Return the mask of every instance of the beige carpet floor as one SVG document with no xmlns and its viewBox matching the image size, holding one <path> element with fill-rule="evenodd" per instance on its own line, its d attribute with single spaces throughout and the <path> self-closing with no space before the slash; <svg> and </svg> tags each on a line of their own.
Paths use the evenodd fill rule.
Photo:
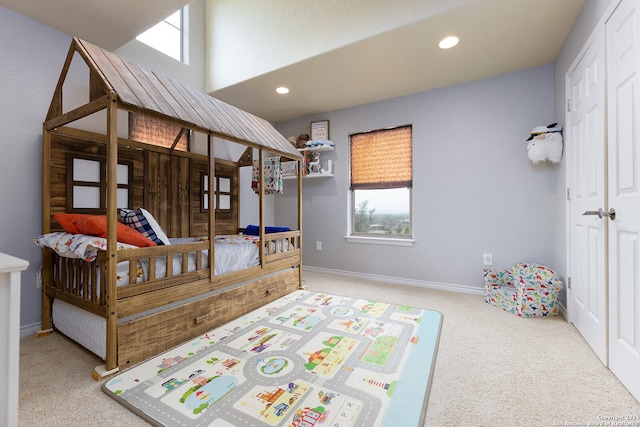
<svg viewBox="0 0 640 427">
<path fill-rule="evenodd" d="M 350 278 L 305 271 L 304 277 L 307 289 L 438 310 L 444 318 L 426 418 L 425 426 L 533 426 L 596 425 L 609 417 L 640 416 L 640 405 L 609 370 L 605 368 L 573 326 L 560 317 L 531 319 L 518 318 L 485 303 L 482 296 L 464 294 Z M 144 426 L 148 424 L 102 392 L 102 382 L 95 382 L 90 375 L 94 367 L 102 363 L 98 358 L 58 333 L 45 338 L 26 337 L 21 340 L 20 363 L 19 426 Z M 640 425 L 640 419 L 627 425 Z"/>
</svg>

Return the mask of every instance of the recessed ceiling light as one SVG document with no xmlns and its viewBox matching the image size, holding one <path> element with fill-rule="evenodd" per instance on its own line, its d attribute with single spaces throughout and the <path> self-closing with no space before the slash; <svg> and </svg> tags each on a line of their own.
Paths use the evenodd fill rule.
<svg viewBox="0 0 640 427">
<path fill-rule="evenodd" d="M 281 87 L 276 88 L 276 92 L 280 94 L 285 94 L 289 93 L 289 89 L 286 87 L 283 86 Z"/>
<path fill-rule="evenodd" d="M 448 49 L 455 46 L 459 43 L 459 38 L 454 36 L 450 36 L 445 38 L 440 41 L 439 46 L 442 49 Z"/>
</svg>

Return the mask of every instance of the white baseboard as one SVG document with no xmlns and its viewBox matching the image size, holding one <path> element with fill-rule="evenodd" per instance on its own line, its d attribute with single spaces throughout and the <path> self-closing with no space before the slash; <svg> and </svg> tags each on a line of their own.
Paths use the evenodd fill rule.
<svg viewBox="0 0 640 427">
<path fill-rule="evenodd" d="M 559 303 L 559 315 L 568 322 L 569 322 L 569 319 L 567 310 L 565 306 L 561 303 Z"/>
<path fill-rule="evenodd" d="M 307 271 L 320 273 L 331 274 L 339 276 L 365 279 L 374 281 L 378 281 L 396 284 L 414 286 L 432 289 L 442 290 L 477 295 L 484 296 L 485 293 L 483 288 L 479 288 L 454 284 L 441 283 L 411 279 L 397 278 L 363 273 L 338 270 L 303 265 L 303 271 Z M 559 305 L 559 315 L 568 322 L 569 320 L 567 309 L 561 302 Z"/>
<path fill-rule="evenodd" d="M 480 288 L 462 285 L 454 284 L 441 283 L 411 279 L 391 277 L 364 273 L 330 269 L 303 265 L 303 271 L 331 274 L 339 276 L 357 278 L 403 285 L 456 292 L 484 296 L 484 289 Z"/>
<path fill-rule="evenodd" d="M 42 325 L 39 321 L 38 323 L 35 323 L 28 325 L 21 326 L 20 331 L 20 338 L 31 335 L 35 334 L 37 330 L 41 329 Z"/>
<path fill-rule="evenodd" d="M 375 281 L 434 289 L 484 296 L 484 289 L 462 285 L 441 283 L 411 279 L 399 278 L 363 273 L 317 267 L 303 265 L 303 271 L 331 274 L 339 276 L 365 279 Z M 34 334 L 41 328 L 41 322 L 21 326 L 20 331 L 20 338 Z M 568 321 L 568 314 L 564 305 L 560 304 L 559 310 L 562 317 Z"/>
</svg>

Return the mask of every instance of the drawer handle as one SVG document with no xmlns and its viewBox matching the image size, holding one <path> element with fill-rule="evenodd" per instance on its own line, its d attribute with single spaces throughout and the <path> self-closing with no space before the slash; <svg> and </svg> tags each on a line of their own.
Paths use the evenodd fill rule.
<svg viewBox="0 0 640 427">
<path fill-rule="evenodd" d="M 195 318 L 194 321 L 195 324 L 197 324 L 201 323 L 209 317 L 209 314 L 206 314 Z"/>
<path fill-rule="evenodd" d="M 266 294 L 269 295 L 275 292 L 275 288 L 270 288 L 266 290 Z"/>
</svg>

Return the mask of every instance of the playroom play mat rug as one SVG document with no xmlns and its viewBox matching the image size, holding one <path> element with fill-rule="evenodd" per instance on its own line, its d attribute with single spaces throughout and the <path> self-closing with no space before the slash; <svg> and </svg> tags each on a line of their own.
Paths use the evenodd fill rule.
<svg viewBox="0 0 640 427">
<path fill-rule="evenodd" d="M 153 424 L 171 426 L 321 426 L 332 427 L 375 426 L 422 426 L 434 366 L 442 319 L 440 312 L 361 299 L 307 291 L 297 291 L 130 369 L 105 382 L 103 391 Z"/>
</svg>

